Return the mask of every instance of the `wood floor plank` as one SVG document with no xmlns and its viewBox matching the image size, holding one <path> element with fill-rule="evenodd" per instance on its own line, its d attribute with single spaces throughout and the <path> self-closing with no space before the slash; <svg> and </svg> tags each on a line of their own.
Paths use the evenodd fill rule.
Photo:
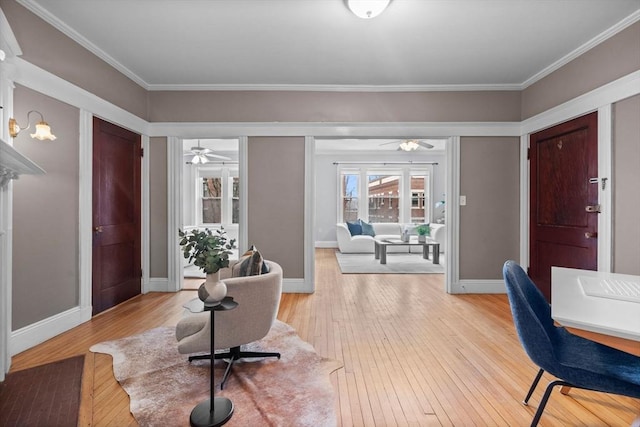
<svg viewBox="0 0 640 427">
<path fill-rule="evenodd" d="M 302 339 L 312 344 L 320 355 L 341 361 L 345 366 L 332 374 L 331 381 L 337 393 L 335 403 L 339 426 L 387 427 L 400 426 L 517 426 L 529 424 L 547 383 L 554 378 L 545 373 L 527 408 L 521 402 L 537 370 L 522 349 L 514 328 L 506 295 L 451 295 L 444 293 L 444 276 L 439 274 L 397 275 L 341 274 L 332 249 L 317 249 L 316 254 L 316 290 L 314 294 L 283 294 L 278 318 L 294 327 Z M 89 353 L 89 347 L 99 342 L 121 338 L 163 325 L 175 325 L 184 313 L 183 304 L 197 295 L 192 289 L 175 293 L 151 293 L 139 296 L 99 315 L 76 328 L 15 356 L 12 361 L 12 371 L 26 368 L 81 354 L 86 354 L 80 419 L 83 426 L 135 426 L 136 422 L 129 411 L 129 398 L 114 378 L 110 355 Z M 557 390 L 553 393 L 540 423 L 541 427 L 590 426 L 627 427 L 640 413 L 640 400 L 574 389 L 566 397 Z"/>
</svg>

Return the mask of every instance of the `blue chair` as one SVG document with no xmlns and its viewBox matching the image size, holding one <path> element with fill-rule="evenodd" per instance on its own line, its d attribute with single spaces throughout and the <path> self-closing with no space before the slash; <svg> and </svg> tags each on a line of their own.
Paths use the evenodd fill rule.
<svg viewBox="0 0 640 427">
<path fill-rule="evenodd" d="M 526 406 L 542 375 L 546 371 L 557 378 L 549 383 L 530 426 L 537 426 L 553 388 L 558 385 L 640 398 L 640 357 L 635 356 L 574 335 L 555 325 L 551 315 L 551 308 L 540 291 L 515 261 L 507 261 L 502 269 L 514 322 L 520 341 L 531 360 L 540 368 L 523 402 Z"/>
</svg>

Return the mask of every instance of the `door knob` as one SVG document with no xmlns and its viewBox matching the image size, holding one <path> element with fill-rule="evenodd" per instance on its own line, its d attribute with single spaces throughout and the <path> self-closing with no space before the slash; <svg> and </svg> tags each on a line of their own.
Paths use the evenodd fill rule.
<svg viewBox="0 0 640 427">
<path fill-rule="evenodd" d="M 598 233 L 596 232 L 585 232 L 585 238 L 589 239 L 593 238 L 597 238 Z"/>
<path fill-rule="evenodd" d="M 103 231 L 103 230 L 102 226 L 97 226 L 93 228 L 96 233 L 102 233 Z"/>
</svg>

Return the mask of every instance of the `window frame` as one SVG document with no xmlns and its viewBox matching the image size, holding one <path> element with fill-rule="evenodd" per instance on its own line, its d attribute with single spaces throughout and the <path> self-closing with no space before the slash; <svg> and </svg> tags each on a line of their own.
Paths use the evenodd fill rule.
<svg viewBox="0 0 640 427">
<path fill-rule="evenodd" d="M 199 166 L 196 174 L 195 183 L 196 188 L 195 193 L 195 202 L 196 222 L 198 226 L 209 227 L 222 226 L 227 227 L 233 225 L 238 225 L 238 223 L 233 223 L 233 182 L 234 178 L 239 179 L 239 167 L 234 167 L 214 165 L 210 166 Z M 221 178 L 221 222 L 217 223 L 205 223 L 203 220 L 203 201 L 204 197 L 203 190 L 203 178 Z"/>
<path fill-rule="evenodd" d="M 425 218 L 432 222 L 434 209 L 433 202 L 433 165 L 402 165 L 386 166 L 373 163 L 359 167 L 352 167 L 346 166 L 337 168 L 337 222 L 345 222 L 343 206 L 344 189 L 342 176 L 347 175 L 358 175 L 359 198 L 357 218 L 370 222 L 369 213 L 369 198 L 368 177 L 376 175 L 393 176 L 399 176 L 398 191 L 398 201 L 399 205 L 398 224 L 411 224 L 412 199 L 411 178 L 418 176 L 425 177 L 424 193 L 425 201 Z"/>
</svg>

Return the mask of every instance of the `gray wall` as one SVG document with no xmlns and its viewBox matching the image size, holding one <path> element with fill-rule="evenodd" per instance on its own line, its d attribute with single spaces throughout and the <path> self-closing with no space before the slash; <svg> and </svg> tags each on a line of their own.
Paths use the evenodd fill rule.
<svg viewBox="0 0 640 427">
<path fill-rule="evenodd" d="M 509 137 L 462 137 L 460 141 L 460 194 L 466 196 L 467 204 L 460 207 L 460 259 L 460 279 L 501 279 L 503 263 L 509 259 L 519 260 L 519 138 Z"/>
<path fill-rule="evenodd" d="M 614 173 L 612 183 L 614 187 L 614 199 L 613 254 L 614 258 L 613 267 L 614 272 L 640 275 L 640 94 L 631 98 L 619 102 L 614 105 L 613 148 L 614 153 L 613 162 Z"/>
<path fill-rule="evenodd" d="M 150 232 L 150 277 L 157 278 L 166 278 L 168 274 L 167 256 L 168 248 L 167 224 L 168 220 L 167 179 L 167 138 L 163 137 L 150 138 L 149 145 L 149 199 L 150 216 L 149 220 Z"/>
<path fill-rule="evenodd" d="M 196 91 L 182 92 L 151 91 L 149 95 L 149 120 L 156 122 L 188 121 L 242 122 L 346 122 L 481 121 L 520 121 L 520 93 L 516 91 L 446 92 L 393 93 L 389 92 L 363 93 L 324 92 L 212 91 L 208 92 Z"/>
<path fill-rule="evenodd" d="M 248 192 L 247 196 L 248 216 L 247 232 L 249 245 L 255 244 L 265 258 L 275 261 L 281 265 L 287 278 L 304 278 L 304 202 L 305 152 L 304 137 L 251 137 L 248 142 Z"/>
<path fill-rule="evenodd" d="M 629 27 L 588 51 L 554 72 L 525 89 L 522 93 L 522 119 L 526 119 L 599 87 L 603 85 L 640 69 L 640 21 Z"/>
<path fill-rule="evenodd" d="M 18 85 L 14 92 L 14 116 L 20 125 L 26 126 L 27 111 L 35 109 L 42 113 L 57 137 L 56 141 L 39 141 L 28 136 L 34 129 L 23 130 L 14 141 L 14 147 L 46 171 L 46 175 L 23 175 L 13 182 L 13 251 L 12 330 L 18 329 L 77 306 L 79 302 L 79 257 L 78 253 L 79 191 L 79 147 L 78 143 L 79 109 Z M 32 115 L 32 120 L 39 120 L 39 115 Z"/>
</svg>

